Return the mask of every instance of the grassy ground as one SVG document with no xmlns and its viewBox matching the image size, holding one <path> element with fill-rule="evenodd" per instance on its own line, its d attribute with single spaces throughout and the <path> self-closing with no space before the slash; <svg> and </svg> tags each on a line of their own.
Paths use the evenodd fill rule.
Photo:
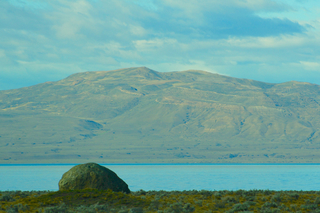
<svg viewBox="0 0 320 213">
<path fill-rule="evenodd" d="M 101 191 L 90 189 L 85 190 L 59 191 L 56 192 L 44 191 L 4 191 L 0 192 L 0 212 L 42 212 L 46 213 L 81 212 L 92 213 L 90 212 L 135 213 L 151 212 L 164 213 L 201 212 L 226 212 L 230 213 L 237 212 L 259 212 L 263 213 L 286 212 L 320 212 L 320 192 L 316 191 L 278 191 L 262 190 L 214 191 L 195 191 L 139 191 L 128 194 L 120 193 L 109 191 Z"/>
</svg>

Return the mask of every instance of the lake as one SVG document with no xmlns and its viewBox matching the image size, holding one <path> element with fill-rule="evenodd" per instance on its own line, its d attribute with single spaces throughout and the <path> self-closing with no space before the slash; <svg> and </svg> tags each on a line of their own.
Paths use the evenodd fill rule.
<svg viewBox="0 0 320 213">
<path fill-rule="evenodd" d="M 320 165 L 308 165 L 304 164 L 294 165 L 236 165 L 232 164 L 222 165 L 134 165 L 112 165 L 100 164 L 112 170 L 122 179 L 128 184 L 131 191 L 144 190 L 165 190 L 169 191 L 174 190 L 235 190 L 242 189 L 246 190 L 255 189 L 286 190 L 320 190 Z M 75 165 L 0 165 L 0 190 L 58 190 L 58 183 L 64 173 Z"/>
</svg>

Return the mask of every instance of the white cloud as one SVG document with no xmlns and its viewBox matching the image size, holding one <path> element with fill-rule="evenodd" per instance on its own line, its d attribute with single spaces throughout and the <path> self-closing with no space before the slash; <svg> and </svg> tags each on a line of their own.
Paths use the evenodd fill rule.
<svg viewBox="0 0 320 213">
<path fill-rule="evenodd" d="M 4 50 L 0 49 L 0 58 L 2 58 L 6 57 L 5 52 Z"/>
<path fill-rule="evenodd" d="M 225 8 L 236 7 L 245 8 L 254 11 L 281 11 L 292 10 L 291 6 L 285 3 L 278 3 L 278 1 L 266 0 L 223 0 L 225 1 L 217 0 L 190 0 L 186 1 L 182 0 L 163 0 L 164 4 L 172 7 L 179 8 L 183 9 L 189 12 L 193 13 L 205 10 L 210 11 L 218 11 L 225 10 Z"/>
<path fill-rule="evenodd" d="M 47 3 L 39 0 L 7 0 L 9 3 L 15 6 L 27 9 L 44 9 L 48 7 Z"/>
<path fill-rule="evenodd" d="M 143 26 L 135 25 L 131 25 L 129 26 L 130 30 L 130 33 L 137 36 L 145 36 L 147 34 L 147 30 L 142 27 Z"/>
<path fill-rule="evenodd" d="M 84 28 L 90 28 L 94 25 L 96 25 L 96 20 L 91 15 L 89 11 L 93 9 L 90 3 L 84 0 L 80 0 L 72 2 L 64 0 L 65 4 L 51 5 L 55 8 L 54 12 L 46 14 L 46 18 L 53 22 L 52 28 L 56 33 L 57 37 L 62 39 L 66 38 L 73 39 L 77 38 L 80 34 L 79 31 Z"/>
<path fill-rule="evenodd" d="M 309 70 L 316 71 L 320 72 L 320 63 L 316 62 L 302 61 L 300 61 L 300 63 L 303 67 L 304 69 Z"/>
<path fill-rule="evenodd" d="M 263 18 L 257 15 L 262 11 L 275 14 L 291 13 L 292 9 L 289 2 L 265 0 L 192 0 L 188 1 L 178 0 L 131 1 L 127 0 L 92 1 L 86 0 L 60 0 L 56 1 L 42 0 L 46 6 L 36 10 L 32 5 L 40 1 L 32 0 L 14 1 L 24 3 L 20 5 L 5 0 L 0 2 L 0 56 L 1 66 L 0 79 L 7 79 L 11 73 L 12 79 L 22 73 L 27 82 L 33 83 L 51 79 L 57 80 L 75 72 L 90 70 L 106 70 L 136 66 L 146 66 L 160 71 L 200 69 L 238 77 L 245 77 L 268 81 L 295 80 L 301 78 L 303 72 L 317 73 L 320 51 L 319 20 L 303 20 L 296 23 L 286 19 Z M 315 81 L 315 77 L 311 76 L 309 81 Z M 271 75 L 277 75 L 277 77 L 267 77 Z M 309 23 L 313 28 L 306 27 Z"/>
<path fill-rule="evenodd" d="M 133 41 L 133 45 L 134 44 L 136 49 L 140 52 L 141 51 L 150 51 L 152 52 L 157 51 L 160 49 L 167 48 L 168 46 L 172 48 L 172 47 L 177 45 L 178 43 L 176 39 L 164 38 L 160 39 L 158 38 L 154 38 L 156 39 L 144 40 L 139 40 Z"/>
<path fill-rule="evenodd" d="M 280 3 L 278 1 L 266 0 L 247 0 L 241 1 L 237 0 L 235 1 L 233 0 L 232 3 L 242 7 L 248 8 L 254 11 L 281 11 L 292 10 L 292 6 L 291 8 L 288 4 Z"/>
<path fill-rule="evenodd" d="M 291 48 L 301 46 L 307 43 L 309 43 L 308 41 L 308 37 L 299 36 L 283 35 L 284 36 L 270 37 L 260 37 L 238 38 L 230 38 L 225 40 L 224 44 L 229 46 L 245 48 L 266 48 L 270 49 L 277 48 Z"/>
</svg>

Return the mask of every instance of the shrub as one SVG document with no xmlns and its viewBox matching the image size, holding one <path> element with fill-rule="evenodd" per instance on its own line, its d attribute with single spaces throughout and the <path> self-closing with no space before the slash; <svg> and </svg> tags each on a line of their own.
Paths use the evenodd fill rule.
<svg viewBox="0 0 320 213">
<path fill-rule="evenodd" d="M 143 209 L 140 207 L 137 207 L 130 209 L 129 213 L 143 213 Z"/>
<path fill-rule="evenodd" d="M 255 200 L 255 196 L 247 196 L 244 198 L 248 201 L 254 201 Z"/>
<path fill-rule="evenodd" d="M 320 197 L 317 197 L 315 201 L 314 200 L 314 204 L 320 204 Z"/>
<path fill-rule="evenodd" d="M 168 207 L 162 211 L 165 213 L 179 213 L 183 212 L 183 207 L 182 203 L 178 202 L 179 203 L 174 203 L 169 205 L 169 207 Z"/>
<path fill-rule="evenodd" d="M 210 191 L 206 190 L 202 190 L 199 192 L 197 193 L 206 197 L 208 197 L 212 196 L 213 193 Z"/>
<path fill-rule="evenodd" d="M 148 194 L 147 193 L 147 192 L 141 189 L 140 190 L 132 193 L 133 194 L 137 196 L 144 195 Z"/>
<path fill-rule="evenodd" d="M 280 213 L 280 210 L 278 209 L 264 209 L 259 212 L 260 213 Z"/>
<path fill-rule="evenodd" d="M 110 209 L 111 210 L 107 213 L 117 213 L 119 212 L 115 209 L 114 208 Z"/>
<path fill-rule="evenodd" d="M 67 213 L 69 212 L 66 205 L 63 203 L 57 206 L 49 207 L 47 207 L 43 209 L 44 211 L 42 212 L 47 213 Z"/>
<path fill-rule="evenodd" d="M 237 212 L 240 211 L 244 212 L 242 211 L 247 211 L 249 209 L 250 205 L 246 203 L 240 204 L 242 203 L 238 203 L 236 204 L 228 211 L 226 212 L 231 213 Z"/>
<path fill-rule="evenodd" d="M 216 202 L 215 205 L 216 208 L 225 208 L 225 202 Z"/>
<path fill-rule="evenodd" d="M 273 202 L 269 203 L 271 202 L 267 202 L 263 204 L 262 207 L 263 208 L 269 208 L 274 207 L 272 208 L 278 207 L 277 203 Z"/>
<path fill-rule="evenodd" d="M 296 200 L 299 199 L 299 194 L 297 193 L 290 193 L 289 195 L 292 199 Z"/>
<path fill-rule="evenodd" d="M 303 204 L 305 205 L 301 205 L 301 208 L 308 210 L 315 210 L 319 207 L 318 206 L 317 204 Z"/>
<path fill-rule="evenodd" d="M 262 197 L 261 200 L 262 201 L 264 202 L 268 200 L 267 199 L 266 197 Z"/>
<path fill-rule="evenodd" d="M 0 197 L 0 201 L 14 201 L 14 200 L 10 195 L 4 194 L 6 195 L 1 195 Z"/>
<path fill-rule="evenodd" d="M 9 206 L 6 210 L 6 212 L 11 213 L 16 213 L 20 211 L 24 212 L 28 210 L 29 208 L 29 206 L 28 205 L 24 205 L 20 203 L 18 204 L 17 204 L 13 206 Z"/>
<path fill-rule="evenodd" d="M 148 209 L 152 211 L 158 210 L 158 209 L 160 205 L 160 203 L 158 199 L 156 199 L 152 201 L 151 202 Z"/>
<path fill-rule="evenodd" d="M 292 204 L 291 203 L 290 208 L 292 211 L 297 211 L 298 209 L 298 208 L 297 204 Z"/>
<path fill-rule="evenodd" d="M 115 213 L 134 213 L 139 212 L 178 213 L 204 212 L 208 213 L 217 212 L 242 213 L 251 211 L 265 213 L 288 212 L 307 212 L 320 213 L 320 199 L 319 192 L 315 191 L 267 191 L 260 190 L 216 191 L 198 190 L 184 191 L 147 191 L 141 190 L 130 195 L 108 191 L 82 190 L 63 191 L 51 192 L 45 191 L 38 192 L 34 191 L 30 192 L 13 191 L 0 192 L 0 211 L 12 213 L 19 212 L 37 212 L 37 207 L 39 213 L 71 212 L 88 213 L 104 212 Z M 27 203 L 31 206 L 22 205 Z M 84 194 L 88 198 L 83 198 Z"/>
<path fill-rule="evenodd" d="M 272 196 L 271 201 L 276 202 L 281 202 L 281 195 L 279 194 L 274 194 L 276 195 Z"/>
<path fill-rule="evenodd" d="M 248 201 L 244 202 L 244 204 L 249 205 L 249 206 L 256 205 L 256 203 L 252 201 Z"/>
<path fill-rule="evenodd" d="M 193 207 L 190 203 L 186 203 L 183 207 L 183 212 L 188 213 L 194 212 L 195 211 L 195 207 Z"/>
<path fill-rule="evenodd" d="M 290 207 L 289 209 L 286 205 L 282 204 L 280 205 L 282 206 L 277 207 L 281 210 L 286 211 L 290 211 Z"/>
<path fill-rule="evenodd" d="M 243 196 L 245 192 L 244 190 L 238 190 L 234 192 L 236 193 L 234 194 L 238 195 Z"/>
<path fill-rule="evenodd" d="M 223 197 L 221 200 L 222 202 L 227 203 L 237 203 L 238 201 L 234 198 L 236 197 L 229 196 L 225 196 L 227 197 Z"/>
<path fill-rule="evenodd" d="M 99 205 L 99 203 L 97 203 L 90 206 L 91 207 L 97 211 L 99 212 L 102 211 L 108 211 L 109 210 L 108 205 Z"/>
<path fill-rule="evenodd" d="M 96 210 L 91 206 L 86 206 L 82 205 L 76 208 L 75 209 L 76 212 L 79 213 L 96 213 Z"/>
<path fill-rule="evenodd" d="M 201 200 L 197 200 L 193 202 L 196 203 L 194 204 L 200 207 L 202 207 L 203 203 L 203 201 Z"/>
<path fill-rule="evenodd" d="M 214 191 L 214 196 L 218 199 L 220 199 L 222 195 L 222 192 L 220 191 L 216 191 L 215 193 Z"/>
<path fill-rule="evenodd" d="M 14 208 L 16 207 L 10 206 L 12 207 L 8 207 L 6 210 L 7 213 L 18 213 L 19 212 L 18 209 Z"/>
<path fill-rule="evenodd" d="M 264 190 L 261 192 L 265 195 L 271 195 L 273 192 L 274 191 L 268 190 Z"/>
</svg>

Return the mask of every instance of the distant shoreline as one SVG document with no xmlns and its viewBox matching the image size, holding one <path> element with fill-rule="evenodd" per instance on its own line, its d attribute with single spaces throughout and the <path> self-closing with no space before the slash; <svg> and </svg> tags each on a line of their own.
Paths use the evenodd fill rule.
<svg viewBox="0 0 320 213">
<path fill-rule="evenodd" d="M 100 165 L 120 166 L 131 166 L 129 165 L 136 166 L 140 166 L 138 165 L 145 166 L 149 165 L 156 166 L 182 166 L 187 165 L 185 166 L 199 165 L 208 166 L 213 165 L 217 166 L 222 165 L 229 166 L 233 166 L 240 165 L 238 166 L 247 165 L 253 165 L 251 166 L 260 165 L 264 166 L 273 165 L 320 165 L 320 163 L 251 163 L 253 164 L 247 163 L 198 163 L 193 163 L 195 164 L 189 163 L 180 163 L 182 164 L 176 163 L 172 164 L 168 163 L 149 163 L 151 164 L 143 163 L 136 163 L 132 164 L 128 163 L 117 163 L 111 164 L 113 163 L 108 164 L 100 163 Z M 60 164 L 0 164 L 0 166 L 71 166 L 80 164 L 82 163 L 66 164 L 62 164 L 64 163 Z"/>
</svg>

